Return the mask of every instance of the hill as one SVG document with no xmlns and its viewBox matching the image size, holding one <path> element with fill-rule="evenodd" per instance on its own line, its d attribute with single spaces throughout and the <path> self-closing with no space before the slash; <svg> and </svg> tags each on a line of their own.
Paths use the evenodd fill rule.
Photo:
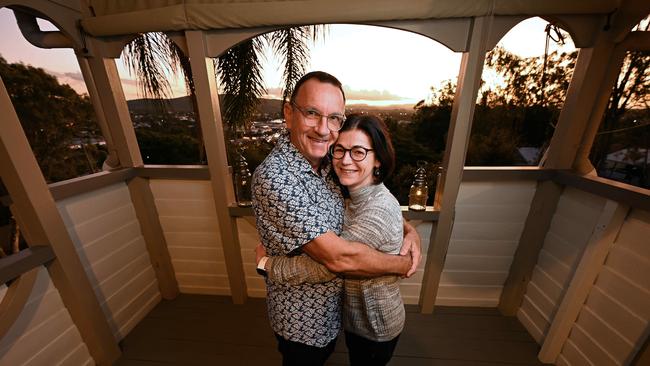
<svg viewBox="0 0 650 366">
<path fill-rule="evenodd" d="M 156 100 L 152 99 L 142 98 L 127 101 L 128 107 L 131 112 L 141 114 L 153 113 L 157 111 Z M 188 113 L 193 112 L 192 102 L 189 96 L 180 97 L 166 100 L 165 101 L 168 110 L 172 112 L 183 113 Z M 273 114 L 281 111 L 281 100 L 275 99 L 261 99 L 260 105 L 257 107 L 259 113 Z M 220 95 L 220 104 L 223 105 L 223 95 Z"/>
</svg>

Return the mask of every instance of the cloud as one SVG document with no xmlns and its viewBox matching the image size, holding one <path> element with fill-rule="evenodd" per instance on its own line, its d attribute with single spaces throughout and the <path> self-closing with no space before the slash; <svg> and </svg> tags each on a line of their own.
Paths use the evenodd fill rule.
<svg viewBox="0 0 650 366">
<path fill-rule="evenodd" d="M 406 98 L 393 94 L 386 90 L 379 90 L 353 89 L 346 85 L 343 86 L 347 101 L 348 100 L 355 100 L 378 101 L 400 101 Z M 282 97 L 282 88 L 268 88 L 267 90 L 266 97 L 278 98 Z"/>
<path fill-rule="evenodd" d="M 353 89 L 346 85 L 345 84 L 343 88 L 346 95 L 346 99 L 351 100 L 357 100 L 380 101 L 394 101 L 403 100 L 404 98 L 397 95 L 393 94 L 386 90 L 371 90 L 361 89 L 359 90 Z"/>
</svg>

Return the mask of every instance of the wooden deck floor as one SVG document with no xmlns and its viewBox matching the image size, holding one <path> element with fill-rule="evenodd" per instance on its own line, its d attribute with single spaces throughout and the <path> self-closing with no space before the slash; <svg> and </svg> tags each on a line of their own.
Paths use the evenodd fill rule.
<svg viewBox="0 0 650 366">
<path fill-rule="evenodd" d="M 139 323 L 121 343 L 123 355 L 116 365 L 123 366 L 190 365 L 281 365 L 281 359 L 276 349 L 276 342 L 267 321 L 265 299 L 249 299 L 245 305 L 233 305 L 229 297 L 194 295 L 180 295 L 177 299 L 170 301 L 163 300 L 144 320 Z M 496 309 L 445 307 L 438 307 L 433 315 L 421 315 L 414 306 L 407 306 L 407 322 L 390 365 L 414 366 L 418 365 L 453 366 L 542 365 L 536 358 L 539 347 L 515 317 L 502 317 Z M 347 352 L 341 335 L 335 351 L 327 365 L 347 365 Z"/>
</svg>

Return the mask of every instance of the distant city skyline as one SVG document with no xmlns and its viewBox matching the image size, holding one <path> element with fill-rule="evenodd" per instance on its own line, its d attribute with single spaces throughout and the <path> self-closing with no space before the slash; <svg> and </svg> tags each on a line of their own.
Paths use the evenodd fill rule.
<svg viewBox="0 0 650 366">
<path fill-rule="evenodd" d="M 311 60 L 307 70 L 323 70 L 331 73 L 341 80 L 345 88 L 348 104 L 362 103 L 371 105 L 414 104 L 429 97 L 431 87 L 437 87 L 446 80 L 456 81 L 461 55 L 453 52 L 441 44 L 418 34 L 375 26 L 335 24 L 329 25 L 326 36 L 311 46 Z M 0 42 L 0 55 L 10 62 L 20 62 L 42 68 L 57 77 L 61 83 L 68 84 L 80 93 L 86 93 L 86 88 L 72 49 L 38 49 L 25 41 L 19 31 L 12 12 L 4 7 L 0 12 L 0 34 L 4 34 Z M 544 29 L 546 22 L 539 18 L 530 18 L 517 25 L 499 42 L 503 47 L 523 57 L 543 55 L 545 38 Z M 282 72 L 277 58 L 267 50 L 263 63 L 267 97 L 280 98 Z M 127 100 L 140 98 L 135 81 L 120 60 L 116 60 Z M 175 98 L 186 94 L 182 79 L 176 78 L 172 83 L 172 94 Z M 42 29 L 50 30 L 54 27 L 47 22 L 38 21 Z M 569 38 L 562 50 L 573 50 L 573 44 Z M 561 49 L 558 45 L 552 44 L 552 50 Z"/>
</svg>

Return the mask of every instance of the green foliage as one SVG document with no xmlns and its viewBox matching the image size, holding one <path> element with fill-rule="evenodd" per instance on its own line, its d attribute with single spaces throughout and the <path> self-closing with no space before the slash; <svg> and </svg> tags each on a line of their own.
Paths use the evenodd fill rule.
<svg viewBox="0 0 650 366">
<path fill-rule="evenodd" d="M 488 85 L 483 84 L 481 94 L 485 100 L 481 102 L 491 106 L 502 105 L 530 106 L 535 105 L 550 106 L 556 108 L 561 108 L 565 98 L 568 85 L 571 79 L 578 52 L 566 53 L 551 52 L 548 56 L 546 64 L 543 57 L 534 57 L 522 58 L 499 46 L 487 53 L 485 64 L 487 68 L 493 68 L 504 80 L 504 86 L 496 86 L 493 91 Z"/>
<path fill-rule="evenodd" d="M 260 38 L 254 38 L 243 42 L 232 48 L 218 58 L 215 63 L 223 89 L 224 97 L 224 107 L 223 114 L 225 122 L 231 127 L 242 127 L 249 120 L 259 103 L 259 99 L 265 91 L 261 73 L 261 65 L 259 57 L 262 50 L 262 44 Z"/>
<path fill-rule="evenodd" d="M 49 182 L 59 181 L 98 171 L 106 157 L 105 149 L 97 145 L 98 141 L 103 139 L 97 127 L 91 102 L 86 95 L 78 95 L 70 86 L 59 84 L 55 77 L 48 74 L 42 69 L 15 63 L 9 64 L 0 56 L 0 73 L 34 154 L 45 178 Z"/>
<path fill-rule="evenodd" d="M 197 135 L 197 127 L 194 121 L 189 121 L 178 118 L 175 114 L 169 113 L 161 113 L 157 114 L 149 114 L 133 116 L 134 120 L 137 120 L 135 130 L 142 157 L 145 164 L 199 164 L 199 149 L 201 145 Z"/>
</svg>

